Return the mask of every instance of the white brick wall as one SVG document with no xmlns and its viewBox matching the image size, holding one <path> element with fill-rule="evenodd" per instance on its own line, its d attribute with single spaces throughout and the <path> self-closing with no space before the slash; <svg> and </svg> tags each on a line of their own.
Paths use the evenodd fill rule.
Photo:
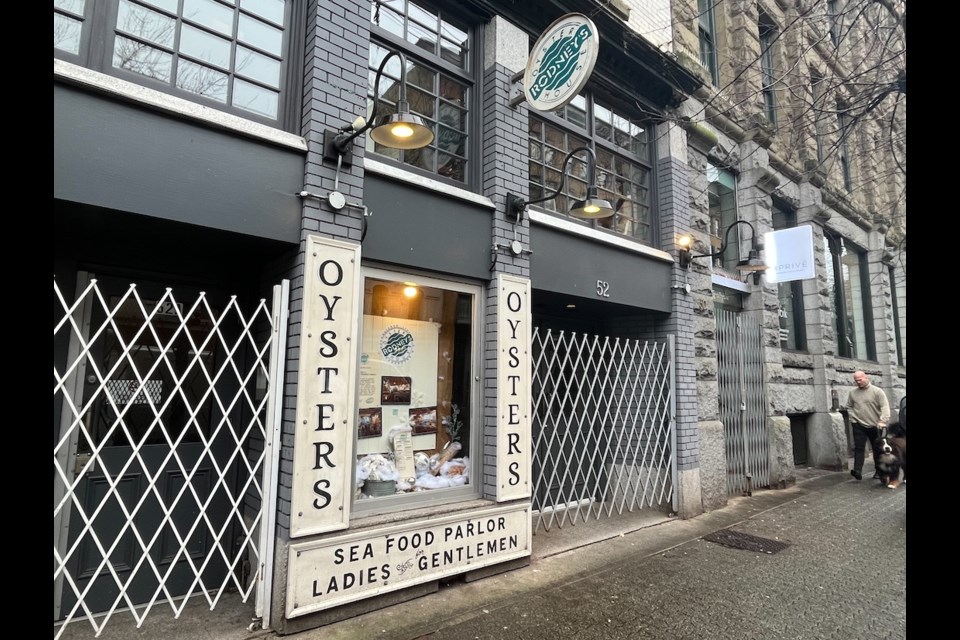
<svg viewBox="0 0 960 640">
<path fill-rule="evenodd" d="M 670 16 L 670 0 L 624 0 L 630 8 L 630 15 L 628 27 L 662 50 L 673 51 L 673 39 Z"/>
</svg>

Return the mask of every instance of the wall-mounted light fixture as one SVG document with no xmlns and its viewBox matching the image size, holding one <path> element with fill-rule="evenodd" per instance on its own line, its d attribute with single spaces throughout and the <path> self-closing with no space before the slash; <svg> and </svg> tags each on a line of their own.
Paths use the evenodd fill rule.
<svg viewBox="0 0 960 640">
<path fill-rule="evenodd" d="M 571 158 L 579 151 L 587 151 L 589 158 L 587 165 L 587 191 L 585 200 L 575 201 L 569 212 L 571 216 L 583 219 L 600 219 L 609 217 L 615 214 L 614 209 L 608 201 L 597 196 L 597 187 L 595 182 L 596 160 L 593 150 L 585 146 L 573 150 L 567 154 L 561 166 L 561 178 L 559 188 L 553 193 L 544 197 L 528 201 L 509 192 L 506 203 L 506 217 L 516 222 L 522 221 L 527 205 L 546 201 L 554 198 L 560 194 L 563 188 L 566 176 L 566 167 Z"/>
<path fill-rule="evenodd" d="M 738 271 L 754 275 L 754 283 L 759 284 L 760 274 L 768 268 L 760 257 L 760 246 L 755 229 L 750 223 L 744 220 L 736 220 L 725 229 L 722 246 L 714 253 L 691 255 L 692 239 L 689 235 L 678 239 L 678 260 L 680 267 L 688 269 L 693 259 L 722 256 L 727 248 L 730 232 L 736 226 L 740 224 L 746 225 L 751 230 L 751 246 L 746 259 L 741 259 L 735 267 Z"/>
<path fill-rule="evenodd" d="M 328 130 L 324 132 L 324 159 L 336 162 L 345 167 L 352 165 L 352 151 L 351 144 L 355 138 L 373 127 L 370 135 L 374 141 L 383 146 L 399 149 L 418 149 L 428 145 L 434 140 L 434 135 L 422 118 L 410 112 L 406 96 L 406 59 L 403 53 L 398 51 L 390 51 L 382 61 L 376 74 L 374 88 L 373 109 L 368 120 L 360 117 L 337 131 Z M 397 112 L 384 116 L 377 122 L 380 97 L 379 84 L 387 62 L 395 55 L 400 59 L 401 71 L 398 86 Z"/>
</svg>

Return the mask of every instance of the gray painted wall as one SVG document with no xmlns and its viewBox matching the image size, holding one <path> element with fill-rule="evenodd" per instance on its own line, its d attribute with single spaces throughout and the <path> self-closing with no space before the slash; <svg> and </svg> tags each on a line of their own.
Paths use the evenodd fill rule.
<svg viewBox="0 0 960 640">
<path fill-rule="evenodd" d="M 73 88 L 54 84 L 54 198 L 78 202 L 288 242 L 299 242 L 301 206 L 297 193 L 302 189 L 304 159 L 301 153 L 262 144 L 83 92 Z"/>
<path fill-rule="evenodd" d="M 670 288 L 671 282 L 671 264 L 652 259 L 636 253 L 609 247 L 588 238 L 582 238 L 540 226 L 531 228 L 530 238 L 532 254 L 530 272 L 534 287 L 538 289 L 596 299 L 658 311 L 671 312 Z M 609 283 L 609 297 L 600 298 L 597 293 L 597 280 Z"/>
<path fill-rule="evenodd" d="M 367 174 L 365 181 L 365 204 L 372 213 L 367 222 L 367 234 L 363 242 L 363 258 L 378 260 L 486 280 L 490 278 L 491 248 L 491 210 L 431 191 L 417 191 L 403 185 Z"/>
</svg>

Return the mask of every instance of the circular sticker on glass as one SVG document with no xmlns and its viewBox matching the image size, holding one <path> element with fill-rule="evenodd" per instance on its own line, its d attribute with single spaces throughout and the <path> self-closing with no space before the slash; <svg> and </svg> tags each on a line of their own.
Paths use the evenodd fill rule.
<svg viewBox="0 0 960 640">
<path fill-rule="evenodd" d="M 599 38 L 596 26 L 586 15 L 573 13 L 560 18 L 544 31 L 531 50 L 523 80 L 525 97 L 530 107 L 541 112 L 553 111 L 565 105 L 578 95 L 587 82 L 597 61 L 599 50 Z"/>
<path fill-rule="evenodd" d="M 391 325 L 385 329 L 381 335 L 379 344 L 381 352 L 387 362 L 397 365 L 405 363 L 410 360 L 414 352 L 414 338 L 410 331 L 399 325 Z"/>
</svg>

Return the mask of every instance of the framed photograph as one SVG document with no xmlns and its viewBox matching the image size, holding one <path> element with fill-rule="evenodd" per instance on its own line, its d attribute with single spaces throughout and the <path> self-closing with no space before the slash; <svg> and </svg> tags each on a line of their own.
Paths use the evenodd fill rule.
<svg viewBox="0 0 960 640">
<path fill-rule="evenodd" d="M 412 385 L 410 377 L 392 376 L 381 376 L 381 405 L 396 404 L 410 404 L 411 398 L 411 389 Z"/>
<path fill-rule="evenodd" d="M 361 408 L 359 411 L 358 438 L 365 438 L 380 437 L 382 434 L 382 416 L 380 407 L 374 408 Z"/>
<path fill-rule="evenodd" d="M 431 434 L 437 433 L 437 406 L 431 406 L 433 407 L 415 408 L 409 409 L 410 421 L 414 435 Z"/>
</svg>

